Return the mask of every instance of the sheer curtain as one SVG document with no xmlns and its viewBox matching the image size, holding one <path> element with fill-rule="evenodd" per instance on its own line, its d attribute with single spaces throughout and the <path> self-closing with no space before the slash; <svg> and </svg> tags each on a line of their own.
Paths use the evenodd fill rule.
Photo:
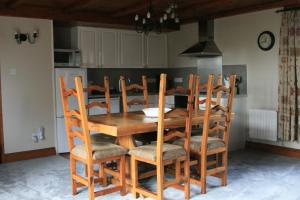
<svg viewBox="0 0 300 200">
<path fill-rule="evenodd" d="M 286 141 L 298 141 L 299 139 L 298 126 L 299 128 L 299 116 L 300 94 L 299 86 L 300 76 L 300 11 L 290 11 L 282 14 L 282 20 L 280 34 L 279 66 L 278 107 L 278 139 Z"/>
</svg>

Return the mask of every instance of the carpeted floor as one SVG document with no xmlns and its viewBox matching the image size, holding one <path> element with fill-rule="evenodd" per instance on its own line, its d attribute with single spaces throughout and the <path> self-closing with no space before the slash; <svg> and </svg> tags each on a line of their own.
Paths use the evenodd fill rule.
<svg viewBox="0 0 300 200">
<path fill-rule="evenodd" d="M 215 179 L 209 176 L 208 185 L 208 192 L 204 195 L 199 195 L 200 189 L 194 185 L 191 186 L 191 200 L 199 200 L 267 200 L 300 200 L 300 160 L 256 151 L 239 151 L 230 153 L 229 178 L 227 187 L 219 187 L 219 182 Z M 68 160 L 60 156 L 54 156 L 43 158 L 0 165 L 0 200 L 83 200 L 88 199 L 87 190 L 83 189 L 78 195 L 72 197 L 70 185 L 69 164 Z M 169 200 L 173 199 L 178 200 L 184 199 L 183 192 L 171 188 L 165 190 L 165 199 Z M 96 198 L 97 200 L 106 199 L 110 200 L 131 199 L 130 193 L 123 197 L 119 197 L 119 193 L 113 193 L 108 195 Z M 155 177 L 146 183 L 155 189 Z"/>
</svg>

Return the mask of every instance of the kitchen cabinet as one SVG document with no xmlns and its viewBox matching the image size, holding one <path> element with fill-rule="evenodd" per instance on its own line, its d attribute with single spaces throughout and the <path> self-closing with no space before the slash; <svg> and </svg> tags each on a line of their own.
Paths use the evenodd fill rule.
<svg viewBox="0 0 300 200">
<path fill-rule="evenodd" d="M 98 62 L 96 54 L 98 46 L 98 36 L 95 28 L 78 28 L 77 32 L 76 36 L 77 34 L 78 39 L 76 47 L 80 49 L 81 53 L 81 67 L 92 68 L 98 67 Z"/>
<path fill-rule="evenodd" d="M 120 111 L 120 99 L 118 98 L 112 98 L 110 99 L 111 107 L 111 113 L 119 113 Z M 88 115 L 93 115 L 106 114 L 106 110 L 107 109 L 98 107 L 94 107 L 90 109 L 89 109 L 88 113 L 90 114 Z M 94 102 L 92 101 L 101 102 L 105 102 L 105 98 L 101 98 L 97 99 L 89 99 L 89 103 Z"/>
<path fill-rule="evenodd" d="M 101 34 L 101 39 L 98 40 L 99 47 L 99 57 L 101 57 L 101 63 L 99 63 L 102 67 L 107 68 L 119 67 L 119 62 L 118 43 L 119 43 L 118 38 L 118 32 L 115 30 L 106 29 L 99 32 L 100 36 Z"/>
<path fill-rule="evenodd" d="M 71 39 L 73 48 L 78 48 L 81 52 L 81 67 L 92 68 L 104 67 L 105 68 L 117 68 L 124 67 L 128 68 L 157 67 L 167 67 L 167 34 L 150 34 L 146 36 L 135 31 L 113 29 L 109 29 L 88 27 L 74 27 L 72 30 L 72 39 Z"/>
<path fill-rule="evenodd" d="M 167 36 L 164 34 L 148 34 L 150 35 L 146 36 L 146 63 L 147 67 L 153 68 L 156 67 L 167 67 Z"/>
<path fill-rule="evenodd" d="M 149 107 L 158 107 L 158 95 L 149 95 Z"/>
<path fill-rule="evenodd" d="M 141 34 L 137 33 L 134 31 L 123 31 L 119 34 L 121 34 L 120 39 L 120 55 L 121 57 L 120 62 L 121 66 L 126 67 L 143 67 L 144 65 L 144 36 Z"/>
</svg>

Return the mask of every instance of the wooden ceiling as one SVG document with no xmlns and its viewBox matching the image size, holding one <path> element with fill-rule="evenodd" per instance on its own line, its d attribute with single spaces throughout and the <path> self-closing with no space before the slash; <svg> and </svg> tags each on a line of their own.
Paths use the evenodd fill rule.
<svg viewBox="0 0 300 200">
<path fill-rule="evenodd" d="M 149 4 L 150 0 L 0 0 L 0 15 L 7 16 L 15 16 L 50 19 L 73 23 L 83 23 L 91 25 L 100 26 L 125 28 L 129 28 L 133 27 L 133 20 L 136 13 L 144 14 Z M 170 2 L 176 2 L 179 7 L 178 11 L 180 19 L 184 23 L 194 22 L 201 17 L 205 16 L 207 17 L 216 18 L 267 9 L 272 8 L 277 8 L 287 6 L 300 6 L 300 0 L 152 0 L 155 13 L 160 17 Z"/>
</svg>

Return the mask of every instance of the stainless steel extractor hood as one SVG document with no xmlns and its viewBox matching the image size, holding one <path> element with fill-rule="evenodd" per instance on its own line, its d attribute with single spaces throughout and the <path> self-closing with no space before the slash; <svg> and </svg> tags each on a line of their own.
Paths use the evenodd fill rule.
<svg viewBox="0 0 300 200">
<path fill-rule="evenodd" d="M 223 54 L 222 53 L 215 43 L 214 40 L 214 21 L 213 20 L 201 19 L 198 21 L 199 38 L 199 42 L 181 53 L 181 55 L 185 56 L 198 57 L 209 57 L 220 56 Z"/>
</svg>

